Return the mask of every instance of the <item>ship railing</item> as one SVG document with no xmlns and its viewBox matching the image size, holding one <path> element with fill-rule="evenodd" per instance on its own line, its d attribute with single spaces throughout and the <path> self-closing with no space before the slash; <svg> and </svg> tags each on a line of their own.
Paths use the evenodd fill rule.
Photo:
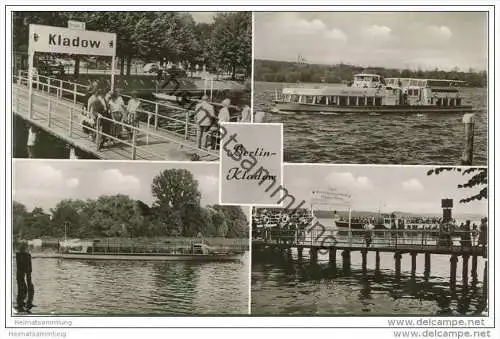
<svg viewBox="0 0 500 339">
<path fill-rule="evenodd" d="M 189 109 L 166 103 L 137 98 L 141 102 L 139 111 L 147 118 L 145 122 L 149 131 L 150 126 L 157 130 L 164 131 L 191 141 L 195 140 L 197 126 L 194 121 L 194 101 L 192 109 Z M 75 105 L 80 105 L 87 106 L 84 100 L 87 95 L 90 86 L 81 84 L 43 75 L 35 74 L 32 79 L 32 86 L 40 92 L 44 92 L 48 94 L 54 95 L 59 99 L 65 99 L 70 101 Z M 20 70 L 13 77 L 14 83 L 24 86 L 29 87 L 29 76 L 28 71 Z M 121 94 L 122 97 L 130 99 L 131 95 Z"/>
<path fill-rule="evenodd" d="M 148 244 L 143 244 L 112 242 L 103 241 L 95 243 L 91 248 L 91 253 L 120 254 L 180 254 L 192 254 L 194 245 L 201 242 L 191 241 L 183 242 L 172 244 L 167 244 L 159 242 Z M 247 240 L 246 244 L 241 244 L 237 243 L 233 244 L 217 245 L 209 246 L 209 250 L 219 252 L 242 252 L 247 251 L 249 246 Z"/>
</svg>

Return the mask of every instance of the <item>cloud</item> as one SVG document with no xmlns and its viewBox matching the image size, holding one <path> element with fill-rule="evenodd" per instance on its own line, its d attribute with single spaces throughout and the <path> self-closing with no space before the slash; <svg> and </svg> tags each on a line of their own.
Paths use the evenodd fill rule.
<svg viewBox="0 0 500 339">
<path fill-rule="evenodd" d="M 334 27 L 330 29 L 322 20 L 318 19 L 308 20 L 299 18 L 295 13 L 289 13 L 278 16 L 277 19 L 269 23 L 266 31 L 271 35 L 278 38 L 277 41 L 279 41 L 279 36 L 288 38 L 293 37 L 298 40 L 302 37 L 313 37 L 315 38 L 332 40 L 338 42 L 344 42 L 348 39 L 346 34 L 340 29 Z"/>
<path fill-rule="evenodd" d="M 353 188 L 358 189 L 369 190 L 373 189 L 373 185 L 371 181 L 368 177 L 364 176 L 355 177 L 352 173 L 348 172 L 332 172 L 327 176 L 326 180 L 328 184 L 335 188 L 336 187 Z"/>
<path fill-rule="evenodd" d="M 429 26 L 428 31 L 432 36 L 441 40 L 449 40 L 452 36 L 453 34 L 450 28 L 446 26 Z"/>
<path fill-rule="evenodd" d="M 66 181 L 66 185 L 70 188 L 75 188 L 79 186 L 79 179 L 75 178 L 71 178 Z"/>
<path fill-rule="evenodd" d="M 423 185 L 422 185 L 418 179 L 414 178 L 413 178 L 403 182 L 402 185 L 403 189 L 409 191 L 420 191 L 424 189 Z"/>
<path fill-rule="evenodd" d="M 100 185 L 102 192 L 117 194 L 117 193 L 121 193 L 133 191 L 139 190 L 141 185 L 139 179 L 134 176 L 130 175 L 124 175 L 120 170 L 116 169 L 108 169 L 100 172 L 99 179 Z"/>
<path fill-rule="evenodd" d="M 365 30 L 368 35 L 373 38 L 389 38 L 391 35 L 392 30 L 390 27 L 382 25 L 373 25 L 371 26 L 366 28 Z"/>
</svg>

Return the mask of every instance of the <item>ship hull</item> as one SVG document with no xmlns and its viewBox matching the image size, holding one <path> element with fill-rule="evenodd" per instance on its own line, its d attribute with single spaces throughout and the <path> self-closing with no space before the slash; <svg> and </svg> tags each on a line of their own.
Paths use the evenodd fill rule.
<svg viewBox="0 0 500 339">
<path fill-rule="evenodd" d="M 336 227 L 339 229 L 346 230 L 344 229 L 349 229 L 349 223 L 344 221 L 336 221 Z M 365 226 L 365 224 L 361 223 L 351 223 L 351 230 L 364 230 Z M 384 229 L 382 230 L 388 229 L 385 225 L 381 224 L 376 224 L 375 226 L 374 224 L 374 229 Z"/>
<path fill-rule="evenodd" d="M 241 254 L 215 254 L 183 255 L 148 254 L 136 254 L 130 253 L 113 254 L 69 253 L 32 253 L 32 258 L 51 258 L 66 259 L 89 260 L 117 260 L 140 261 L 193 261 L 200 262 L 215 261 L 236 261 L 241 259 Z"/>
<path fill-rule="evenodd" d="M 473 112 L 476 110 L 471 106 L 415 106 L 403 105 L 381 106 L 340 106 L 328 105 L 306 104 L 291 103 L 280 101 L 275 101 L 276 108 L 278 111 L 289 112 L 302 112 L 333 113 L 373 113 L 377 114 L 398 113 L 416 113 L 414 114 L 423 113 L 462 113 Z"/>
</svg>

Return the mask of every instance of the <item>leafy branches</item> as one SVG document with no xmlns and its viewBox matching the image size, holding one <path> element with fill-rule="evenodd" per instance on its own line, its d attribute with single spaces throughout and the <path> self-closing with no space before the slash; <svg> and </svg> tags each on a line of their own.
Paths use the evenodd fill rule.
<svg viewBox="0 0 500 339">
<path fill-rule="evenodd" d="M 451 172 L 451 171 L 460 173 L 464 176 L 468 176 L 467 181 L 463 184 L 456 185 L 459 188 L 478 188 L 479 192 L 471 196 L 461 199 L 459 203 L 467 203 L 472 201 L 477 200 L 487 199 L 488 195 L 487 186 L 487 168 L 479 168 L 473 167 L 469 168 L 451 167 L 440 167 L 438 168 L 432 169 L 427 172 L 427 175 L 438 175 L 445 172 Z"/>
</svg>

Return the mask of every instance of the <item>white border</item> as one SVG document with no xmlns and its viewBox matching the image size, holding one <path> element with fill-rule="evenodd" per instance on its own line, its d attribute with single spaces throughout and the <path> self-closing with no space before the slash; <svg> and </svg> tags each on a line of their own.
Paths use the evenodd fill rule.
<svg viewBox="0 0 500 339">
<path fill-rule="evenodd" d="M 161 326 L 210 327 L 214 326 L 233 327 L 237 326 L 248 327 L 255 326 L 266 327 L 287 326 L 291 327 L 304 326 L 320 326 L 327 327 L 344 326 L 350 329 L 336 329 L 341 338 L 350 337 L 365 338 L 369 336 L 376 338 L 387 338 L 393 336 L 393 329 L 387 328 L 387 319 L 401 319 L 401 317 L 333 317 L 255 318 L 241 318 L 235 317 L 207 318 L 201 317 L 143 318 L 133 317 L 129 318 L 105 317 L 80 318 L 72 317 L 58 317 L 58 319 L 71 319 L 74 326 L 84 326 L 90 328 L 85 331 L 75 330 L 70 331 L 72 338 L 86 338 L 97 334 L 97 338 L 105 337 L 102 329 L 90 329 L 97 326 L 113 326 L 140 327 Z M 494 14 L 493 1 L 481 1 L 482 6 L 460 6 L 470 4 L 470 1 L 456 1 L 460 5 L 454 8 L 438 6 L 434 0 L 421 1 L 423 8 L 410 5 L 395 8 L 390 6 L 373 6 L 366 1 L 351 0 L 349 6 L 338 7 L 320 6 L 307 6 L 296 8 L 292 6 L 272 7 L 251 5 L 245 8 L 228 5 L 214 7 L 210 6 L 188 7 L 184 6 L 166 7 L 161 6 L 153 7 L 144 6 L 128 7 L 134 10 L 146 10 L 223 11 L 234 10 L 265 11 L 288 11 L 292 10 L 305 11 L 409 11 L 418 9 L 420 11 L 438 11 L 444 9 L 458 11 L 488 11 L 490 15 L 489 34 L 489 85 L 488 89 L 489 105 L 488 109 L 489 133 L 489 192 L 490 220 L 494 220 L 495 203 L 492 188 L 496 188 L 495 181 L 496 169 L 493 162 L 495 143 L 494 129 L 500 130 L 494 115 L 495 90 L 500 83 L 495 77 L 493 50 L 495 42 L 493 22 Z M 81 7 L 88 11 L 97 10 L 116 10 L 117 6 L 98 6 L 99 1 L 89 0 Z M 7 178 L 11 178 L 11 168 L 6 161 L 11 157 L 11 142 L 7 141 L 6 152 L 1 152 Z M 493 325 L 492 317 L 496 304 L 493 295 L 494 281 L 490 280 L 490 316 L 485 320 L 488 327 Z M 1 197 L 1 214 L 9 218 L 11 213 L 5 206 L 12 204 L 10 194 Z M 302 331 L 285 329 L 286 335 L 295 338 L 311 335 L 312 330 Z M 24 4 L 30 5 L 29 10 L 33 11 L 47 9 L 43 6 L 33 6 L 33 3 L 25 0 L 17 0 L 15 5 Z M 10 76 L 10 67 L 7 68 L 9 74 L 3 74 L 6 70 L 3 66 L 0 73 L 6 81 L 7 94 L 11 91 Z M 158 337 L 165 334 L 162 330 L 141 330 L 142 335 L 146 334 L 150 337 Z M 129 329 L 114 329 L 113 332 L 126 338 L 135 337 Z M 76 11 L 78 7 L 68 7 L 64 1 L 59 0 L 51 3 L 63 5 L 59 8 Z M 1 128 L 0 136 L 5 131 L 5 140 L 11 140 L 11 128 Z M 7 46 L 4 65 L 11 65 L 10 46 Z M 2 91 L 1 95 L 7 108 L 11 106 L 11 98 Z M 495 268 L 500 272 L 499 267 L 492 262 L 494 258 L 490 256 L 490 277 Z M 12 187 L 2 180 L 1 188 L 8 194 Z M 5 27 L 9 42 L 11 35 L 11 27 L 1 25 L 0 32 Z M 2 14 L 9 14 L 14 7 L 6 8 L 2 6 L 0 10 Z M 494 227 L 490 227 L 490 239 L 497 241 Z M 269 334 L 269 330 L 254 331 L 252 337 L 256 335 Z M 5 241 L 3 231 L 0 240 L 7 244 L 6 249 L 10 253 L 10 243 Z M 384 2 L 397 6 L 403 1 L 388 0 Z M 11 116 L 7 110 L 6 118 L 7 126 L 11 126 Z M 362 329 L 367 326 L 382 327 L 386 330 Z M 0 306 L 0 317 L 3 323 L 5 308 Z M 292 0 L 288 4 L 302 5 L 302 1 Z M 0 250 L 0 259 L 4 262 L 6 253 Z M 233 1 L 222 0 L 218 3 L 234 4 Z M 5 279 L 0 279 L 0 287 L 3 291 Z M 7 320 L 7 326 L 13 326 L 12 317 Z M 268 4 L 267 1 L 257 0 L 252 3 Z M 316 335 L 325 334 L 326 331 L 314 331 Z M 205 335 L 205 331 L 192 333 L 190 334 Z M 192 0 L 184 0 L 184 4 L 193 4 Z M 433 319 L 451 319 L 448 317 L 433 317 Z M 323 1 L 322 4 L 330 5 L 332 1 Z M 176 334 L 184 335 L 185 331 L 176 331 Z M 234 338 L 235 330 L 228 333 Z M 29 317 L 29 319 L 40 319 L 40 317 Z M 354 3 L 365 7 L 352 6 Z M 155 1 L 159 5 L 165 2 Z M 18 10 L 27 10 L 27 8 L 18 8 Z M 458 316 L 452 319 L 463 319 Z M 126 10 L 123 6 L 119 10 Z M 493 249 L 491 245 L 490 255 Z M 8 298 L 10 306 L 10 294 Z"/>
</svg>

